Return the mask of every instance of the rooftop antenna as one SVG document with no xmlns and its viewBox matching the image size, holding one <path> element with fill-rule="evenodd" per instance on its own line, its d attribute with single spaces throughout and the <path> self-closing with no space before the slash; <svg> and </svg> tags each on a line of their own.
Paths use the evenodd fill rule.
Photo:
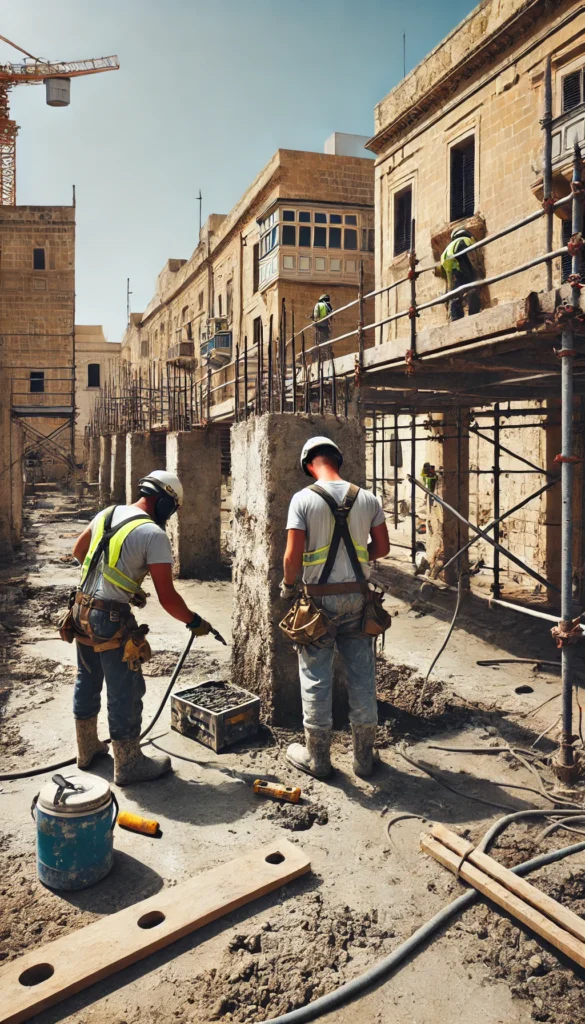
<svg viewBox="0 0 585 1024">
<path fill-rule="evenodd" d="M 406 77 L 406 33 L 403 33 L 403 77 Z"/>
<path fill-rule="evenodd" d="M 202 224 L 202 194 L 200 189 L 198 195 L 196 198 L 199 203 L 199 235 L 201 234 Z"/>
<path fill-rule="evenodd" d="M 134 293 L 130 289 L 130 278 L 127 278 L 127 325 L 131 324 L 130 323 L 131 309 L 131 305 L 130 296 Z"/>
</svg>

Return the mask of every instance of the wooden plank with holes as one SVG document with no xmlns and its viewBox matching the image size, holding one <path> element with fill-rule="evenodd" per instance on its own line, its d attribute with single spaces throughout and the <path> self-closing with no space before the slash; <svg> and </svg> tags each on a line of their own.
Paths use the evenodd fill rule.
<svg viewBox="0 0 585 1024">
<path fill-rule="evenodd" d="M 461 857 L 449 849 L 428 833 L 421 835 L 421 849 L 461 878 L 468 882 L 484 895 L 582 967 L 585 967 L 585 944 L 556 924 L 539 911 L 525 902 L 471 863 L 465 860 L 461 865 Z"/>
<path fill-rule="evenodd" d="M 280 840 L 198 875 L 194 878 L 109 916 L 25 955 L 0 970 L 0 1024 L 17 1024 L 73 994 L 141 959 L 216 919 L 310 871 L 310 861 L 298 847 L 285 840 Z"/>
<path fill-rule="evenodd" d="M 585 943 L 585 921 L 568 908 L 564 907 L 557 901 L 540 890 L 525 879 L 520 877 L 483 852 L 475 849 L 471 843 L 439 823 L 431 827 L 431 835 L 460 857 L 467 855 L 469 862 L 500 883 L 520 898 L 544 914 L 561 927 Z"/>
</svg>

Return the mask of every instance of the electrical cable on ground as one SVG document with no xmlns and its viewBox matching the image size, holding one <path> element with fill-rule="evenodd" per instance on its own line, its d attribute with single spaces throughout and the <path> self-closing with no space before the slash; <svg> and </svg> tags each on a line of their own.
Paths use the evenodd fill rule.
<svg viewBox="0 0 585 1024">
<path fill-rule="evenodd" d="M 153 728 L 161 714 L 164 707 L 193 643 L 195 634 L 191 633 L 189 638 L 178 660 L 164 695 L 154 716 L 147 727 L 139 736 L 142 741 Z M 0 773 L 0 781 L 9 781 L 27 778 L 49 773 L 77 763 L 77 757 L 72 758 L 50 765 L 18 772 Z"/>
<path fill-rule="evenodd" d="M 436 932 L 458 914 L 483 898 L 477 890 L 469 889 L 437 913 L 385 958 L 356 978 L 307 1005 L 266 1021 L 265 1024 L 304 1024 L 329 1012 L 359 995 L 376 983 L 388 980 L 389 975 L 409 958 L 417 954 Z M 585 851 L 585 841 L 574 845 L 540 855 L 513 868 L 514 873 L 522 876 L 577 853 Z M 483 837 L 477 849 L 486 852 L 493 841 L 509 823 L 527 817 L 551 816 L 558 812 L 540 809 L 512 813 L 498 820 Z"/>
<path fill-rule="evenodd" d="M 567 823 L 581 820 L 585 820 L 585 813 L 582 817 L 578 815 L 571 815 L 568 817 L 561 818 L 545 828 L 537 837 L 535 842 L 538 844 L 559 828 L 561 827 L 566 828 Z M 584 830 L 579 830 L 579 834 L 585 834 Z M 573 828 L 571 831 L 575 831 Z"/>
<path fill-rule="evenodd" d="M 463 593 L 463 577 L 468 574 L 461 573 L 458 579 L 457 598 L 454 613 L 446 635 L 427 672 L 420 695 L 420 704 L 422 705 L 428 681 L 431 674 L 435 666 L 448 643 L 453 632 L 460 609 Z"/>
</svg>

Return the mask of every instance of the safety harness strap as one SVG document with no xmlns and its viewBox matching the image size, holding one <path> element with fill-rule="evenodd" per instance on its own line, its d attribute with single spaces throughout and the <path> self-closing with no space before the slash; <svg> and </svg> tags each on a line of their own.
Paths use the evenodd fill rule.
<svg viewBox="0 0 585 1024">
<path fill-rule="evenodd" d="M 151 517 L 144 513 L 136 514 L 112 528 L 112 522 L 115 511 L 118 506 L 114 505 L 106 509 L 101 520 L 97 526 L 93 549 L 89 551 L 83 564 L 81 584 L 90 574 L 98 566 L 103 554 L 104 560 L 103 575 L 106 580 L 119 587 L 133 594 L 142 594 L 140 583 L 131 579 L 116 568 L 123 542 L 131 531 L 143 522 L 152 522 Z M 117 539 L 110 555 L 110 543 L 113 538 Z"/>
<path fill-rule="evenodd" d="M 328 492 L 316 483 L 309 488 L 325 500 L 332 512 L 335 522 L 333 533 L 326 560 L 319 581 L 319 585 L 326 584 L 333 568 L 342 538 L 343 539 L 352 568 L 358 582 L 364 581 L 365 577 L 348 525 L 348 517 L 358 495 L 360 488 L 351 483 L 342 502 L 338 504 Z"/>
</svg>

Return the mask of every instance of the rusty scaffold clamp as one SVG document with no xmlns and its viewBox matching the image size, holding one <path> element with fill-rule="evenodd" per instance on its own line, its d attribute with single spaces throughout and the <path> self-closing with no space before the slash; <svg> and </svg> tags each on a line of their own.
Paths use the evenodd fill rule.
<svg viewBox="0 0 585 1024">
<path fill-rule="evenodd" d="M 558 649 L 581 642 L 584 636 L 580 621 L 580 616 L 575 619 L 565 622 L 561 621 L 551 629 L 551 635 Z"/>
</svg>

